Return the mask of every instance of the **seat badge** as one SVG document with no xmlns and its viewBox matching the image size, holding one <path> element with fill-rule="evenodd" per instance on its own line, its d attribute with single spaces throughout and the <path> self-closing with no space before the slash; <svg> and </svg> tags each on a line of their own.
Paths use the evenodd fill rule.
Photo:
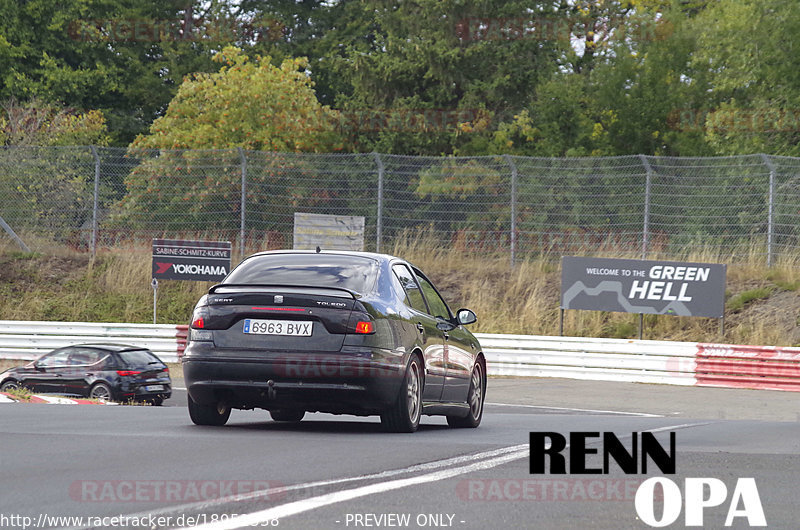
<svg viewBox="0 0 800 530">
<path fill-rule="evenodd" d="M 281 295 L 275 295 L 274 298 L 274 303 L 279 304 L 283 303 L 284 301 L 284 297 Z"/>
</svg>

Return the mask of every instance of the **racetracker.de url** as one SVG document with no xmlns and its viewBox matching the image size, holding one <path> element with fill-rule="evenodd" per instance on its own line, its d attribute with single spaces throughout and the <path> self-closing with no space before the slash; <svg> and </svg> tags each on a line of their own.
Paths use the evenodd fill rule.
<svg viewBox="0 0 800 530">
<path fill-rule="evenodd" d="M 161 527 L 178 528 L 192 527 L 215 522 L 225 521 L 239 516 L 239 514 L 211 514 L 201 513 L 193 515 L 155 515 L 151 514 L 139 515 L 89 516 L 74 516 L 39 514 L 38 516 L 28 516 L 16 514 L 6 514 L 0 513 L 0 528 L 7 529 L 36 529 L 72 527 L 107 528 L 156 528 Z M 280 524 L 278 519 L 260 521 L 249 526 L 256 527 L 276 527 Z"/>
</svg>

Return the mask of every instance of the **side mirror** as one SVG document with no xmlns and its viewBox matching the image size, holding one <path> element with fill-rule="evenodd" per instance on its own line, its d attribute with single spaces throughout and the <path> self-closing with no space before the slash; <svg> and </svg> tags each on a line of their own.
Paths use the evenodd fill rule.
<svg viewBox="0 0 800 530">
<path fill-rule="evenodd" d="M 44 365 L 39 363 L 40 362 L 35 362 L 34 361 L 33 366 L 36 371 L 43 371 L 45 370 L 45 366 Z"/>
<path fill-rule="evenodd" d="M 468 325 L 477 322 L 477 317 L 474 312 L 468 309 L 459 309 L 457 313 L 457 321 L 459 325 Z"/>
</svg>

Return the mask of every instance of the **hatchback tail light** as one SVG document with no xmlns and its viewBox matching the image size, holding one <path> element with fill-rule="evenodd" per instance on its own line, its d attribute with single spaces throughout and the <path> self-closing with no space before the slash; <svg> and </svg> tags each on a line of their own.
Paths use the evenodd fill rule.
<svg viewBox="0 0 800 530">
<path fill-rule="evenodd" d="M 120 376 L 127 376 L 138 375 L 142 373 L 140 371 L 128 370 L 117 370 L 116 373 Z"/>
</svg>

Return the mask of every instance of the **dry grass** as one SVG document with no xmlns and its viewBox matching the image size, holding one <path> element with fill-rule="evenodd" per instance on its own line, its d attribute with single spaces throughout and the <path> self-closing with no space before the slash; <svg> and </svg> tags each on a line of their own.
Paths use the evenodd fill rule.
<svg viewBox="0 0 800 530">
<path fill-rule="evenodd" d="M 519 262 L 511 269 L 508 254 L 466 253 L 452 252 L 436 247 L 425 235 L 421 237 L 400 239 L 391 250 L 394 254 L 406 257 L 426 272 L 454 306 L 470 308 L 478 314 L 479 320 L 472 329 L 481 332 L 557 335 L 559 327 L 560 287 L 560 255 L 542 255 Z M 727 263 L 727 301 L 737 300 L 737 295 L 744 295 L 744 301 L 726 309 L 726 328 L 724 338 L 719 335 L 719 321 L 715 319 L 650 315 L 644 317 L 644 338 L 664 340 L 776 345 L 800 345 L 800 299 L 795 292 L 800 286 L 800 254 L 781 257 L 771 269 L 764 265 L 763 248 L 743 249 L 733 263 L 729 253 L 705 247 L 679 255 L 649 255 L 649 259 L 675 260 L 703 263 Z M 566 311 L 564 326 L 565 335 L 599 337 L 634 338 L 638 336 L 638 315 L 595 311 Z M 602 257 L 640 258 L 628 252 L 606 253 Z M 768 294 L 747 299 L 751 290 Z M 574 255 L 597 255 L 588 250 Z"/>
<path fill-rule="evenodd" d="M 0 310 L 4 319 L 118 322 L 152 322 L 151 262 L 149 245 L 102 251 L 93 260 L 86 254 L 61 250 L 53 254 L 23 254 L 7 240 L 0 240 Z M 468 307 L 478 314 L 479 320 L 471 329 L 481 332 L 557 335 L 559 323 L 560 276 L 560 254 L 542 255 L 521 261 L 512 268 L 507 253 L 450 250 L 437 245 L 432 238 L 417 234 L 397 240 L 387 251 L 406 258 L 424 270 L 437 285 L 453 308 Z M 796 295 L 800 284 L 800 253 L 782 256 L 770 270 L 764 266 L 763 248 L 746 249 L 732 262 L 730 255 L 711 248 L 703 248 L 677 255 L 661 256 L 653 254 L 649 258 L 728 264 L 727 282 L 729 306 L 726 310 L 726 332 L 724 338 L 719 337 L 719 322 L 713 319 L 646 315 L 644 337 L 652 339 L 785 345 L 800 345 L 800 297 Z M 579 336 L 635 338 L 638 334 L 638 315 L 587 311 L 567 311 L 564 324 L 565 334 Z M 159 290 L 158 314 L 160 323 L 187 323 L 195 301 L 206 291 L 211 283 L 162 281 Z M 630 252 L 591 252 L 587 250 L 572 255 L 601 255 L 606 257 L 639 258 Z"/>
</svg>

